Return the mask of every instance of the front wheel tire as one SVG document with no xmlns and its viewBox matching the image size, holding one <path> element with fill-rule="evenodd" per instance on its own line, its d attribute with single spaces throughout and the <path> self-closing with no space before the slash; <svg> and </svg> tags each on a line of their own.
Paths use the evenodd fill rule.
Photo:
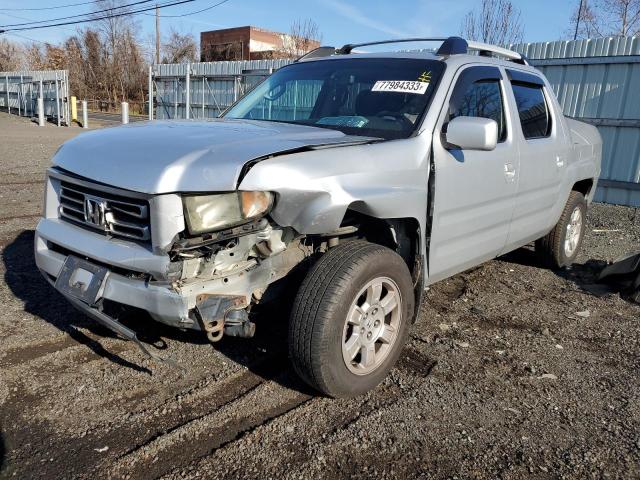
<svg viewBox="0 0 640 480">
<path fill-rule="evenodd" d="M 363 241 L 347 241 L 324 254 L 310 270 L 300 288 L 293 307 L 289 330 L 289 352 L 295 370 L 304 381 L 324 394 L 334 397 L 352 397 L 366 392 L 381 382 L 398 359 L 404 344 L 414 311 L 414 295 L 411 275 L 403 259 L 390 249 Z"/>
</svg>

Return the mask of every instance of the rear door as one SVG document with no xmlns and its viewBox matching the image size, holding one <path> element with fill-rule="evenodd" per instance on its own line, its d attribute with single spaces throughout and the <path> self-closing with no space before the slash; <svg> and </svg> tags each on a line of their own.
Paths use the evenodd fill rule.
<svg viewBox="0 0 640 480">
<path fill-rule="evenodd" d="M 509 80 L 509 99 L 517 113 L 517 121 L 514 130 L 520 153 L 520 166 L 517 199 L 508 241 L 504 251 L 509 251 L 540 237 L 547 233 L 556 221 L 564 202 L 561 198 L 562 182 L 567 164 L 568 149 L 562 125 L 556 120 L 561 113 L 555 111 L 557 104 L 552 101 L 552 95 L 541 77 L 527 72 L 506 69 Z"/>
<path fill-rule="evenodd" d="M 502 251 L 506 243 L 514 207 L 519 163 L 517 151 L 514 147 L 512 121 L 513 116 L 506 99 L 506 83 L 499 68 L 492 66 L 470 66 L 462 69 L 454 82 L 454 86 L 436 126 L 433 143 L 435 174 L 431 236 L 429 246 L 429 284 L 495 257 Z M 494 151 L 462 150 L 448 147 L 443 139 L 448 121 L 458 116 L 481 117 L 495 119 L 499 126 L 499 143 Z"/>
</svg>

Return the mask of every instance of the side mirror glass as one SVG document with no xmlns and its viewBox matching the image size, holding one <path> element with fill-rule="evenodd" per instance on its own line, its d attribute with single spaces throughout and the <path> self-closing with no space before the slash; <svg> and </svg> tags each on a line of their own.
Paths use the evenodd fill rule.
<svg viewBox="0 0 640 480">
<path fill-rule="evenodd" d="M 475 150 L 490 151 L 495 149 L 498 141 L 498 125 L 495 120 L 483 118 L 462 116 L 455 118 L 448 123 L 445 138 L 449 148 L 458 148 L 464 150 Z"/>
</svg>

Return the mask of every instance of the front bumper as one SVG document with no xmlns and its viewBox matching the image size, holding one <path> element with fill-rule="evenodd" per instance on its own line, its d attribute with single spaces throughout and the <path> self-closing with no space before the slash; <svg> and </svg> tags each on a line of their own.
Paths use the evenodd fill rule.
<svg viewBox="0 0 640 480">
<path fill-rule="evenodd" d="M 56 219 L 42 219 L 38 225 L 35 236 L 35 259 L 37 267 L 53 285 L 60 272 L 67 256 L 51 248 L 54 244 L 79 256 L 88 258 L 93 261 L 122 268 L 126 267 L 151 274 L 166 270 L 169 261 L 153 254 L 140 246 L 108 241 L 101 235 L 83 230 Z M 189 310 L 195 307 L 196 295 L 183 295 L 174 290 L 170 284 L 158 284 L 138 278 L 133 278 L 111 271 L 106 281 L 102 298 L 122 305 L 134 307 L 147 311 L 154 319 L 179 328 L 199 329 L 198 323 L 189 316 Z M 92 317 L 94 309 L 80 302 L 73 303 Z M 69 245 L 71 238 L 73 245 Z"/>
</svg>

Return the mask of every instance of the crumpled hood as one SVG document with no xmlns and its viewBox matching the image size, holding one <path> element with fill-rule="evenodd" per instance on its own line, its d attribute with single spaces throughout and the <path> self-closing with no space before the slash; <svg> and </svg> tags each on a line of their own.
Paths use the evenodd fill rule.
<svg viewBox="0 0 640 480">
<path fill-rule="evenodd" d="M 151 194 L 197 191 L 203 192 L 235 190 L 240 172 L 245 163 L 256 158 L 302 148 L 329 145 L 346 145 L 367 143 L 378 139 L 356 136 L 349 136 L 339 131 L 316 127 L 261 121 L 216 119 L 208 121 L 160 121 L 135 123 L 119 127 L 103 129 L 84 133 L 65 143 L 53 157 L 53 165 L 88 179 L 121 188 Z"/>
</svg>

